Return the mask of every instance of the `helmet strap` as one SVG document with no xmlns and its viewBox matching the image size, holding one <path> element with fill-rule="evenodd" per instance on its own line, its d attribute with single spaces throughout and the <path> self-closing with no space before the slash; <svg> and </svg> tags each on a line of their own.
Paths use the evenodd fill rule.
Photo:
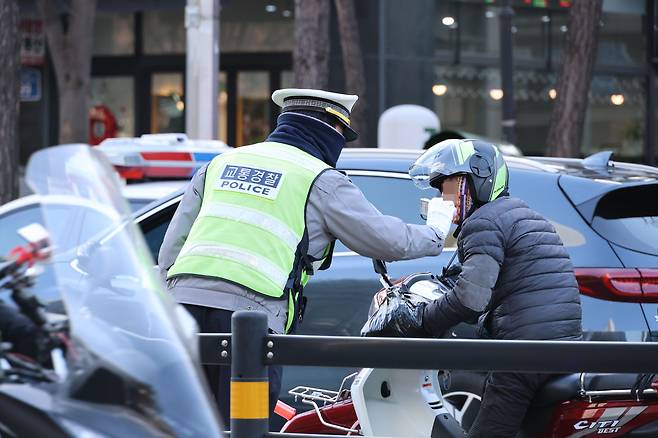
<svg viewBox="0 0 658 438">
<path fill-rule="evenodd" d="M 472 194 L 472 190 L 470 187 L 469 178 L 465 175 L 463 175 L 458 178 L 460 178 L 459 185 L 458 204 L 457 206 L 459 210 L 459 224 L 463 223 L 463 222 L 474 210 L 475 203 Z"/>
</svg>

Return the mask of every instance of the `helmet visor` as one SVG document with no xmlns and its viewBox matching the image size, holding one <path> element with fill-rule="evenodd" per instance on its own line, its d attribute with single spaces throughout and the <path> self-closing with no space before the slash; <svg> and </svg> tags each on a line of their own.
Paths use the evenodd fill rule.
<svg viewBox="0 0 658 438">
<path fill-rule="evenodd" d="M 409 170 L 409 174 L 415 185 L 421 189 L 427 189 L 431 188 L 430 180 L 432 176 L 439 174 L 440 175 L 448 176 L 456 174 L 469 172 L 468 158 L 474 153 L 473 142 L 455 139 L 451 139 L 442 142 L 428 149 L 424 154 L 419 157 Z"/>
</svg>

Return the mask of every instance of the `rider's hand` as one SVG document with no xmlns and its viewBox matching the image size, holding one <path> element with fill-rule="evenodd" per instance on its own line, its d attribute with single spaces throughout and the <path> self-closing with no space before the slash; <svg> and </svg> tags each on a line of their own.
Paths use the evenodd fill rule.
<svg viewBox="0 0 658 438">
<path fill-rule="evenodd" d="M 453 219 L 456 209 L 452 201 L 445 201 L 441 198 L 432 198 L 429 202 L 428 207 L 426 224 L 434 228 L 441 233 L 444 241 L 447 238 Z"/>
</svg>

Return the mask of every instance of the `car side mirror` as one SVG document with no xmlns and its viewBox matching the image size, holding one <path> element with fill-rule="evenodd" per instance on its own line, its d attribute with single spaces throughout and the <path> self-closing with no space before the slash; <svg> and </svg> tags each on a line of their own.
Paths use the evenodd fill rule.
<svg viewBox="0 0 658 438">
<path fill-rule="evenodd" d="M 423 220 L 427 220 L 428 207 L 429 205 L 430 199 L 426 198 L 421 198 L 420 201 L 420 208 L 419 210 L 420 216 Z"/>
</svg>

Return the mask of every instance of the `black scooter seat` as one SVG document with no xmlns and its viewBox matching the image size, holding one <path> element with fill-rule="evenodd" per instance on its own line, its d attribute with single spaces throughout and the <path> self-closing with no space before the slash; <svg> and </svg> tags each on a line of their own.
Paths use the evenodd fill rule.
<svg viewBox="0 0 658 438">
<path fill-rule="evenodd" d="M 538 392 L 533 399 L 532 405 L 540 407 L 558 403 L 578 397 L 581 388 L 580 379 L 581 373 L 575 374 L 560 375 L 550 379 L 545 384 Z M 584 380 L 584 389 L 587 391 L 630 390 L 633 386 L 637 378 L 637 374 L 623 374 L 619 373 L 609 374 L 586 373 Z"/>
<path fill-rule="evenodd" d="M 560 375 L 554 378 L 549 379 L 539 390 L 533 399 L 532 405 L 537 407 L 548 406 L 577 397 L 580 389 L 580 374 L 569 374 L 565 375 Z"/>
</svg>

